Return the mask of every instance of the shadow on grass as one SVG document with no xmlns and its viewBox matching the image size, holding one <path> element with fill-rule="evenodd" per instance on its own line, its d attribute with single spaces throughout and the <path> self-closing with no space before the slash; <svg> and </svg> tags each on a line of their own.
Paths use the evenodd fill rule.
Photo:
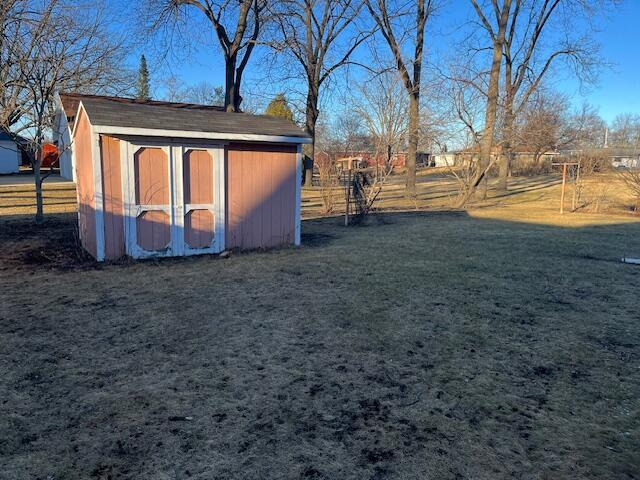
<svg viewBox="0 0 640 480">
<path fill-rule="evenodd" d="M 380 211 L 370 214 L 363 222 L 345 227 L 343 214 L 302 220 L 301 249 L 324 248 L 343 243 L 358 245 L 365 249 L 376 239 L 378 228 L 397 228 L 398 242 L 402 241 L 404 228 L 410 228 L 418 222 L 433 222 L 433 228 L 441 229 L 454 222 L 474 222 L 475 227 L 506 232 L 515 228 L 539 232 L 543 229 L 552 240 L 554 232 L 566 231 L 591 233 L 605 237 L 610 235 L 633 239 L 629 241 L 629 251 L 611 252 L 603 256 L 585 252 L 574 254 L 596 260 L 612 260 L 623 254 L 640 254 L 640 221 L 581 226 L 540 224 L 507 219 L 484 218 L 472 217 L 465 211 L 453 210 L 423 211 Z M 0 216 L 0 262 L 6 267 L 31 270 L 41 268 L 65 270 L 100 268 L 100 264 L 83 250 L 78 240 L 77 213 L 46 214 L 44 225 L 35 225 L 32 215 Z M 199 261 L 206 256 L 180 258 L 174 257 L 151 259 L 144 262 L 156 264 L 170 262 Z M 454 229 L 450 241 L 460 241 L 464 239 L 464 231 Z M 111 264 L 127 266 L 132 262 L 129 258 Z M 297 250 L 290 247 L 275 250 Z M 476 208 L 489 208 L 489 205 Z"/>
</svg>

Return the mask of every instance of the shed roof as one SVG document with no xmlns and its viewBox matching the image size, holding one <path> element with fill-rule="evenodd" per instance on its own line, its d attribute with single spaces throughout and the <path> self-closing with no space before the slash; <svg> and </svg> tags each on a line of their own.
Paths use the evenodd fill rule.
<svg viewBox="0 0 640 480">
<path fill-rule="evenodd" d="M 82 104 L 90 120 L 91 124 L 95 126 L 131 129 L 184 132 L 213 133 L 239 135 L 255 135 L 279 137 L 298 137 L 302 140 L 309 138 L 305 132 L 287 119 L 262 115 L 227 112 L 216 106 L 154 101 L 142 101 L 117 97 L 74 95 Z"/>
<path fill-rule="evenodd" d="M 68 92 L 64 92 L 59 95 L 66 116 L 68 116 L 70 128 L 73 129 L 75 118 L 80 102 L 89 99 L 101 99 L 121 103 L 146 105 L 161 106 L 168 106 L 174 108 L 187 109 L 210 110 L 224 111 L 223 107 L 215 105 L 202 105 L 178 102 L 171 102 L 152 100 L 143 100 L 131 98 L 100 95 L 92 95 Z"/>
</svg>

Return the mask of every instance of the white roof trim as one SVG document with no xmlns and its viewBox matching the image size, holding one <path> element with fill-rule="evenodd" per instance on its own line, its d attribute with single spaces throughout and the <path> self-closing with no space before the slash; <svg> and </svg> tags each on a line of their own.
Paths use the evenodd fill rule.
<svg viewBox="0 0 640 480">
<path fill-rule="evenodd" d="M 239 141 L 247 141 L 279 143 L 309 144 L 313 141 L 309 137 L 279 136 L 274 135 L 242 134 L 191 131 L 160 129 L 152 129 L 132 127 L 122 127 L 98 125 L 93 125 L 94 131 L 102 134 L 162 137 L 187 138 Z"/>
<path fill-rule="evenodd" d="M 78 109 L 75 117 L 73 129 L 71 133 L 71 139 L 73 139 L 75 135 L 77 127 L 79 122 L 78 121 L 80 118 L 80 114 L 84 109 L 86 114 L 86 111 L 81 101 L 78 106 Z M 87 120 L 89 120 L 89 124 L 93 127 L 91 124 L 90 119 Z"/>
</svg>

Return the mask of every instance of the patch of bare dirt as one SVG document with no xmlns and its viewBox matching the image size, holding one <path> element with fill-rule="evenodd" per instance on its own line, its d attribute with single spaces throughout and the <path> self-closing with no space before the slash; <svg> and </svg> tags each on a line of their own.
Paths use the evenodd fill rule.
<svg viewBox="0 0 640 480">
<path fill-rule="evenodd" d="M 62 270 L 95 267 L 98 263 L 81 247 L 77 227 L 77 216 L 73 214 L 52 214 L 47 216 L 43 224 L 36 224 L 32 216 L 16 217 L 9 219 L 0 219 L 0 270 L 17 269 L 23 271 L 32 271 L 45 269 Z"/>
</svg>

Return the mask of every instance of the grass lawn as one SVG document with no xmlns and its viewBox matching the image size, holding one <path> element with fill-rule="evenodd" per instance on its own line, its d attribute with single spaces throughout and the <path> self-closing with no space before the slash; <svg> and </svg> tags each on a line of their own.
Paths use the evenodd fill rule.
<svg viewBox="0 0 640 480">
<path fill-rule="evenodd" d="M 622 254 L 640 254 L 640 223 L 629 215 L 556 214 L 557 185 L 552 182 L 461 212 L 406 212 L 375 215 L 364 226 L 344 228 L 339 217 L 303 221 L 303 247 L 231 255 L 228 259 L 208 257 L 98 265 L 73 252 L 74 213 L 52 214 L 43 229 L 33 228 L 25 215 L 0 219 L 0 478 L 73 479 L 99 478 L 200 479 L 635 479 L 640 471 L 640 267 L 619 263 Z"/>
</svg>

